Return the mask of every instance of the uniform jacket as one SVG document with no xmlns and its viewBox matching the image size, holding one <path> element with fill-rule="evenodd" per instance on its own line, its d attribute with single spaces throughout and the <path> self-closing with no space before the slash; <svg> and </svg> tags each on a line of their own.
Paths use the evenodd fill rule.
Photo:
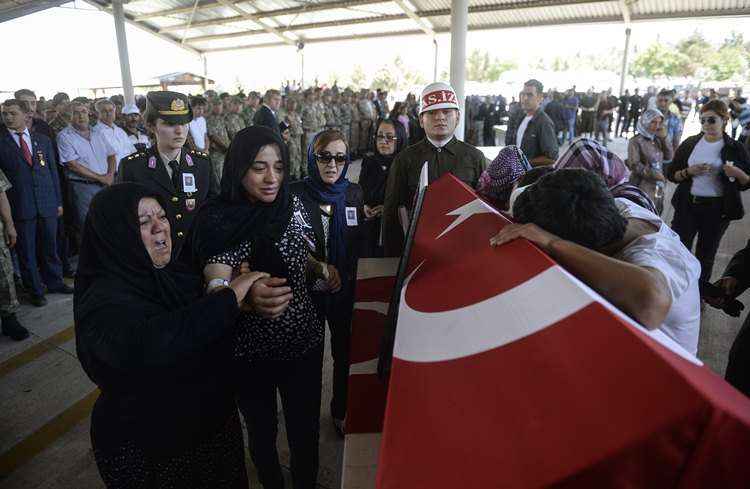
<svg viewBox="0 0 750 489">
<path fill-rule="evenodd" d="M 11 207 L 14 220 L 26 220 L 41 217 L 56 217 L 58 207 L 62 206 L 61 194 L 57 166 L 53 144 L 47 136 L 30 131 L 32 145 L 30 149 L 33 163 L 33 167 L 29 166 L 24 158 L 20 148 L 6 128 L 3 129 L 0 133 L 0 167 L 6 175 L 12 186 L 7 193 Z"/>
<path fill-rule="evenodd" d="M 399 256 L 403 250 L 404 238 L 398 215 L 398 207 L 403 206 L 410 210 L 418 188 L 420 174 L 424 162 L 428 162 L 428 179 L 430 184 L 446 173 L 451 173 L 471 188 L 476 188 L 480 177 L 486 166 L 486 159 L 481 151 L 470 145 L 454 138 L 441 148 L 436 148 L 427 138 L 406 148 L 397 155 L 390 167 L 386 187 L 383 216 L 384 221 L 384 241 L 386 256 Z"/>
<path fill-rule="evenodd" d="M 548 115 L 540 108 L 529 122 L 523 136 L 523 140 L 519 142 L 516 139 L 518 127 L 526 116 L 526 114 L 522 109 L 514 113 L 509 122 L 505 140 L 505 145 L 515 145 L 519 146 L 529 161 L 540 156 L 545 156 L 554 161 L 558 156 L 559 147 L 556 136 L 555 125 Z"/>
<path fill-rule="evenodd" d="M 183 147 L 179 161 L 180 188 L 175 188 L 155 145 L 145 151 L 133 153 L 122 160 L 118 175 L 118 182 L 137 182 L 147 186 L 160 195 L 168 205 L 166 211 L 170 223 L 174 258 L 179 257 L 192 226 L 193 219 L 207 199 L 218 195 L 218 185 L 210 168 L 208 157 L 205 153 L 189 150 Z M 185 177 L 190 174 L 194 176 L 195 192 L 188 192 L 184 190 Z"/>
<path fill-rule="evenodd" d="M 675 209 L 687 209 L 690 201 L 692 177 L 677 183 L 674 174 L 688 167 L 688 160 L 693 150 L 704 134 L 700 133 L 683 141 L 676 150 L 672 162 L 666 166 L 665 176 L 669 180 L 678 184 L 671 201 Z M 719 175 L 723 185 L 723 200 L 722 219 L 735 220 L 740 219 L 745 215 L 740 192 L 748 187 L 740 187 L 739 182 L 731 182 L 723 172 Z M 745 172 L 750 175 L 750 156 L 744 147 L 725 133 L 723 136 L 724 144 L 720 154 L 723 163 L 731 161 Z"/>
<path fill-rule="evenodd" d="M 276 117 L 271 109 L 265 105 L 261 105 L 254 117 L 254 125 L 259 126 L 257 125 L 268 127 L 274 131 L 274 132 L 279 133 L 279 123 Z"/>
</svg>

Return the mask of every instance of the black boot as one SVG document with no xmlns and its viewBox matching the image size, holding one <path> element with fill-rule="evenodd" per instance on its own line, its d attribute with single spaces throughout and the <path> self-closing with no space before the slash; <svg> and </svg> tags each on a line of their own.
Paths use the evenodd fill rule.
<svg viewBox="0 0 750 489">
<path fill-rule="evenodd" d="M 6 316 L 2 316 L 2 334 L 8 336 L 15 341 L 20 341 L 29 337 L 29 331 L 20 324 L 14 313 Z"/>
</svg>

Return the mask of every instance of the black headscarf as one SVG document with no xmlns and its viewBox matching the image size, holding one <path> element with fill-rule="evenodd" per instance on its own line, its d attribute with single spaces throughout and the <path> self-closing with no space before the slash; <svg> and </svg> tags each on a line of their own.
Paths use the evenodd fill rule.
<svg viewBox="0 0 750 489">
<path fill-rule="evenodd" d="M 289 223 L 292 215 L 292 200 L 289 190 L 289 161 L 287 148 L 280 136 L 269 128 L 262 126 L 250 126 L 238 132 L 231 143 L 225 160 L 219 197 L 204 205 L 197 216 L 193 233 L 193 249 L 199 264 L 204 265 L 208 259 L 234 248 L 247 241 L 251 242 L 255 263 L 251 264 L 252 269 L 268 272 L 275 276 L 286 277 L 287 269 L 273 243 L 279 240 Z M 270 204 L 249 201 L 242 180 L 254 161 L 261 148 L 274 143 L 279 149 L 284 166 L 284 177 L 275 200 Z"/>
<path fill-rule="evenodd" d="M 408 137 L 405 129 L 402 123 L 395 119 L 386 118 L 379 120 L 375 127 L 375 131 L 373 133 L 373 140 L 374 154 L 372 157 L 372 161 L 381 166 L 385 166 L 386 167 L 385 171 L 388 172 L 391 164 L 395 158 L 404 148 L 406 146 Z M 382 123 L 393 125 L 396 137 L 397 138 L 394 153 L 390 155 L 382 155 L 377 148 L 377 131 Z"/>
<path fill-rule="evenodd" d="M 75 285 L 74 312 L 76 323 L 80 323 L 86 315 L 99 307 L 105 299 L 122 303 L 139 310 L 146 304 L 153 304 L 172 310 L 187 305 L 201 294 L 201 277 L 177 261 L 171 262 L 161 269 L 155 268 L 141 239 L 138 215 L 138 206 L 142 198 L 155 198 L 163 208 L 167 208 L 166 204 L 158 194 L 138 183 L 121 183 L 102 190 L 92 200 L 85 224 Z"/>
</svg>

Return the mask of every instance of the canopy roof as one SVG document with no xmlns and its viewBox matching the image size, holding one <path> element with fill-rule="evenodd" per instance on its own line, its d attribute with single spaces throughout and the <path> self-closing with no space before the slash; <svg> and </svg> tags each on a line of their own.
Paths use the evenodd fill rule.
<svg viewBox="0 0 750 489">
<path fill-rule="evenodd" d="M 126 22 L 157 35 L 197 54 L 274 46 L 347 40 L 422 34 L 432 35 L 450 31 L 450 0 L 131 0 L 124 2 Z M 517 27 L 721 16 L 750 16 L 750 0 L 469 0 L 469 31 Z M 0 0 L 0 21 L 58 5 L 65 2 L 57 0 Z M 85 0 L 90 4 L 106 11 L 111 11 L 111 0 Z"/>
</svg>

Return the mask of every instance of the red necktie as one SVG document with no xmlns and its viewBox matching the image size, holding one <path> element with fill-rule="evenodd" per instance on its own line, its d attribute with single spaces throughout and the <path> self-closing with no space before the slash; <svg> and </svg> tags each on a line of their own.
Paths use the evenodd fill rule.
<svg viewBox="0 0 750 489">
<path fill-rule="evenodd" d="M 24 158 L 29 165 L 29 166 L 33 166 L 33 162 L 31 153 L 29 148 L 26 142 L 23 137 L 24 133 L 15 133 L 18 135 L 19 139 L 20 148 Z"/>
</svg>

